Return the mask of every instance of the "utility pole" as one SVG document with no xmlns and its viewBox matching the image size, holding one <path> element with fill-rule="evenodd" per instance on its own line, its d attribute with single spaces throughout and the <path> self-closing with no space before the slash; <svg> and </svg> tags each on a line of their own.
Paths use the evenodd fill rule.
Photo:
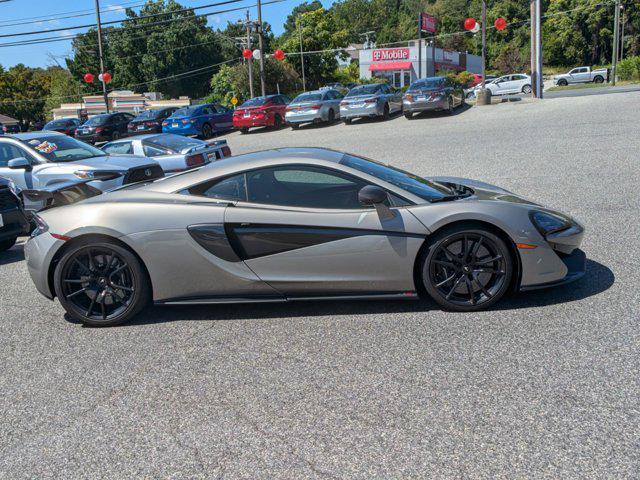
<svg viewBox="0 0 640 480">
<path fill-rule="evenodd" d="M 620 55 L 620 59 L 621 61 L 624 57 L 624 36 L 625 32 L 626 14 L 624 7 L 624 5 L 621 5 L 620 8 L 622 11 L 621 32 L 621 36 Z"/>
<path fill-rule="evenodd" d="M 536 78 L 535 82 L 536 88 L 536 97 L 542 100 L 543 96 L 542 62 L 542 48 L 541 25 L 542 14 L 541 7 L 542 0 L 535 0 L 536 6 L 535 28 L 536 48 Z"/>
<path fill-rule="evenodd" d="M 482 78 L 481 89 L 483 90 L 485 89 L 486 67 L 486 29 L 487 13 L 487 9 L 486 0 L 482 0 L 482 24 L 481 28 L 482 42 Z"/>
<path fill-rule="evenodd" d="M 297 20 L 299 36 L 300 50 L 300 55 L 301 67 L 302 77 L 303 91 L 307 92 L 306 91 L 306 80 L 305 75 L 304 56 L 303 52 L 302 29 L 302 20 L 301 15 L 297 15 Z"/>
<path fill-rule="evenodd" d="M 616 0 L 615 4 L 614 23 L 614 32 L 613 45 L 612 60 L 611 79 L 611 83 L 614 87 L 616 83 L 616 75 L 618 55 L 619 35 L 619 26 L 620 20 L 619 16 L 620 10 L 620 0 Z"/>
<path fill-rule="evenodd" d="M 95 0 L 95 5 L 97 25 L 98 43 L 99 56 L 100 70 L 100 75 L 104 74 L 104 65 L 103 54 L 102 37 L 101 22 L 99 0 Z M 109 114 L 109 109 L 108 96 L 106 88 L 106 83 L 103 78 L 101 81 L 103 89 L 103 93 L 106 111 Z"/>
<path fill-rule="evenodd" d="M 254 98 L 253 75 L 253 58 L 251 57 L 247 59 L 249 80 L 250 98 Z M 245 21 L 247 36 L 247 47 L 250 51 L 252 49 L 251 32 L 251 25 L 249 13 L 249 10 L 247 10 L 246 15 L 246 23 Z"/>
<path fill-rule="evenodd" d="M 422 79 L 422 35 L 421 22 L 421 18 L 419 15 L 418 20 L 418 79 Z"/>
<path fill-rule="evenodd" d="M 257 14 L 258 18 L 257 20 L 258 24 L 259 44 L 260 54 L 259 63 L 260 73 L 261 91 L 262 97 L 266 95 L 265 81 L 264 62 L 264 55 L 265 57 L 264 47 L 263 28 L 261 6 L 261 0 L 257 0 Z"/>
</svg>

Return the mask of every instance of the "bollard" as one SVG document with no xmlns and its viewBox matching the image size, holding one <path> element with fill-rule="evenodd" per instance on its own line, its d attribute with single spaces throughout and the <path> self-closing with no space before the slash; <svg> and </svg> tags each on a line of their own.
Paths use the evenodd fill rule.
<svg viewBox="0 0 640 480">
<path fill-rule="evenodd" d="M 484 88 L 486 89 L 481 89 L 477 91 L 476 98 L 476 105 L 480 106 L 485 105 L 490 105 L 492 96 L 491 90 Z"/>
</svg>

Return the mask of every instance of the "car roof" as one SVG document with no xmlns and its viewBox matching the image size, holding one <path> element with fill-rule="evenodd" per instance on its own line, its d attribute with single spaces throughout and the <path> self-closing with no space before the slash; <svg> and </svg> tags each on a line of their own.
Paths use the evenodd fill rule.
<svg viewBox="0 0 640 480">
<path fill-rule="evenodd" d="M 29 140 L 40 137 L 44 134 L 54 136 L 66 136 L 65 134 L 54 131 L 42 130 L 40 131 L 28 132 L 12 134 L 7 136 L 7 137 L 16 139 L 21 140 Z"/>
<path fill-rule="evenodd" d="M 324 148 L 310 147 L 299 147 L 297 148 L 284 148 L 265 150 L 229 157 L 209 164 L 196 170 L 192 170 L 186 174 L 180 174 L 157 181 L 145 187 L 149 190 L 169 193 L 212 179 L 256 168 L 299 163 L 308 164 L 318 163 L 318 165 L 330 163 L 337 163 L 345 156 L 344 152 Z"/>
</svg>

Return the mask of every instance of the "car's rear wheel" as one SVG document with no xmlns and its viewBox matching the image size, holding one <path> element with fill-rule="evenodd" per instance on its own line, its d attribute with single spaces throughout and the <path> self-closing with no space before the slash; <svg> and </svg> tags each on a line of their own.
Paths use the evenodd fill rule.
<svg viewBox="0 0 640 480">
<path fill-rule="evenodd" d="M 454 113 L 454 104 L 453 97 L 449 96 L 447 100 L 448 107 L 447 109 L 447 113 L 450 115 Z"/>
<path fill-rule="evenodd" d="M 204 139 L 208 139 L 212 137 L 213 135 L 213 131 L 210 125 L 205 123 L 202 127 L 202 136 Z"/>
<path fill-rule="evenodd" d="M 291 127 L 294 131 L 295 130 L 299 128 L 299 124 L 293 123 L 292 122 Z"/>
<path fill-rule="evenodd" d="M 240 133 L 243 134 L 247 134 L 249 132 L 249 128 L 245 127 L 241 127 L 243 128 L 240 128 Z"/>
<path fill-rule="evenodd" d="M 54 274 L 54 288 L 59 301 L 71 317 L 89 326 L 111 326 L 127 322 L 137 314 L 150 300 L 150 288 L 146 273 L 137 257 L 126 248 L 109 241 L 88 244 L 82 243 L 71 247 L 64 255 L 56 267 Z"/>
<path fill-rule="evenodd" d="M 350 118 L 347 118 L 343 119 L 343 122 L 347 125 L 353 124 L 352 123 L 352 119 Z"/>
<path fill-rule="evenodd" d="M 120 133 L 118 131 L 114 131 L 112 134 L 111 139 L 113 141 L 118 140 L 120 137 Z"/>
<path fill-rule="evenodd" d="M 567 80 L 563 79 L 559 79 L 557 83 L 558 86 L 567 86 L 568 84 Z"/>
<path fill-rule="evenodd" d="M 431 242 L 429 249 L 423 253 L 421 274 L 424 287 L 431 297 L 445 309 L 455 311 L 475 311 L 488 308 L 500 300 L 508 290 L 513 273 L 513 260 L 506 244 L 502 239 L 490 231 L 482 228 L 471 228 L 460 226 L 440 232 Z"/>
<path fill-rule="evenodd" d="M 327 123 L 329 124 L 333 124 L 335 121 L 335 114 L 333 110 L 331 108 L 328 113 L 328 118 Z"/>
<path fill-rule="evenodd" d="M 525 94 L 530 94 L 532 92 L 532 88 L 531 85 L 524 85 L 522 88 L 522 93 Z"/>
<path fill-rule="evenodd" d="M 409 120 L 413 119 L 413 113 L 411 112 L 404 112 L 404 114 L 405 118 Z"/>
<path fill-rule="evenodd" d="M 598 75 L 599 76 L 595 76 L 593 80 L 594 83 L 602 83 L 604 82 L 604 78 L 603 77 Z"/>
<path fill-rule="evenodd" d="M 3 252 L 9 249 L 14 246 L 17 240 L 17 238 L 13 238 L 1 241 L 0 242 L 0 252 Z"/>
<path fill-rule="evenodd" d="M 276 130 L 281 128 L 282 124 L 282 119 L 280 115 L 278 114 L 276 114 L 274 119 L 274 123 L 273 128 L 276 129 Z"/>
</svg>

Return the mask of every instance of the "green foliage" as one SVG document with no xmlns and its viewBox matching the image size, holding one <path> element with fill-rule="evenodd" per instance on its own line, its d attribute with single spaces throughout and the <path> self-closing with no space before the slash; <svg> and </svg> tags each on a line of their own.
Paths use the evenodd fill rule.
<svg viewBox="0 0 640 480">
<path fill-rule="evenodd" d="M 294 7 L 291 12 L 287 17 L 284 24 L 284 36 L 289 36 L 297 32 L 298 25 L 297 24 L 297 20 L 298 16 L 308 12 L 314 11 L 323 7 L 322 3 L 318 0 L 313 0 L 309 2 L 306 1 Z"/>
<path fill-rule="evenodd" d="M 359 76 L 360 75 L 359 66 L 358 62 L 353 62 L 346 66 L 337 68 L 334 72 L 333 77 L 336 82 L 340 82 L 344 85 L 354 82 L 358 83 L 360 81 Z"/>
<path fill-rule="evenodd" d="M 628 57 L 622 60 L 618 63 L 617 70 L 618 77 L 622 80 L 633 80 L 640 81 L 640 56 L 635 56 L 631 57 Z"/>
<path fill-rule="evenodd" d="M 44 112 L 45 98 L 50 92 L 50 77 L 48 71 L 40 68 L 30 68 L 20 63 L 7 70 L 0 68 L 0 112 L 18 120 L 24 125 L 44 119 Z"/>
<path fill-rule="evenodd" d="M 80 102 L 84 91 L 84 87 L 81 81 L 71 75 L 68 70 L 55 67 L 48 69 L 49 81 L 49 92 L 43 108 L 45 116 L 49 119 L 52 117 L 51 113 L 54 108 L 58 108 L 61 103 L 69 103 Z"/>
</svg>

